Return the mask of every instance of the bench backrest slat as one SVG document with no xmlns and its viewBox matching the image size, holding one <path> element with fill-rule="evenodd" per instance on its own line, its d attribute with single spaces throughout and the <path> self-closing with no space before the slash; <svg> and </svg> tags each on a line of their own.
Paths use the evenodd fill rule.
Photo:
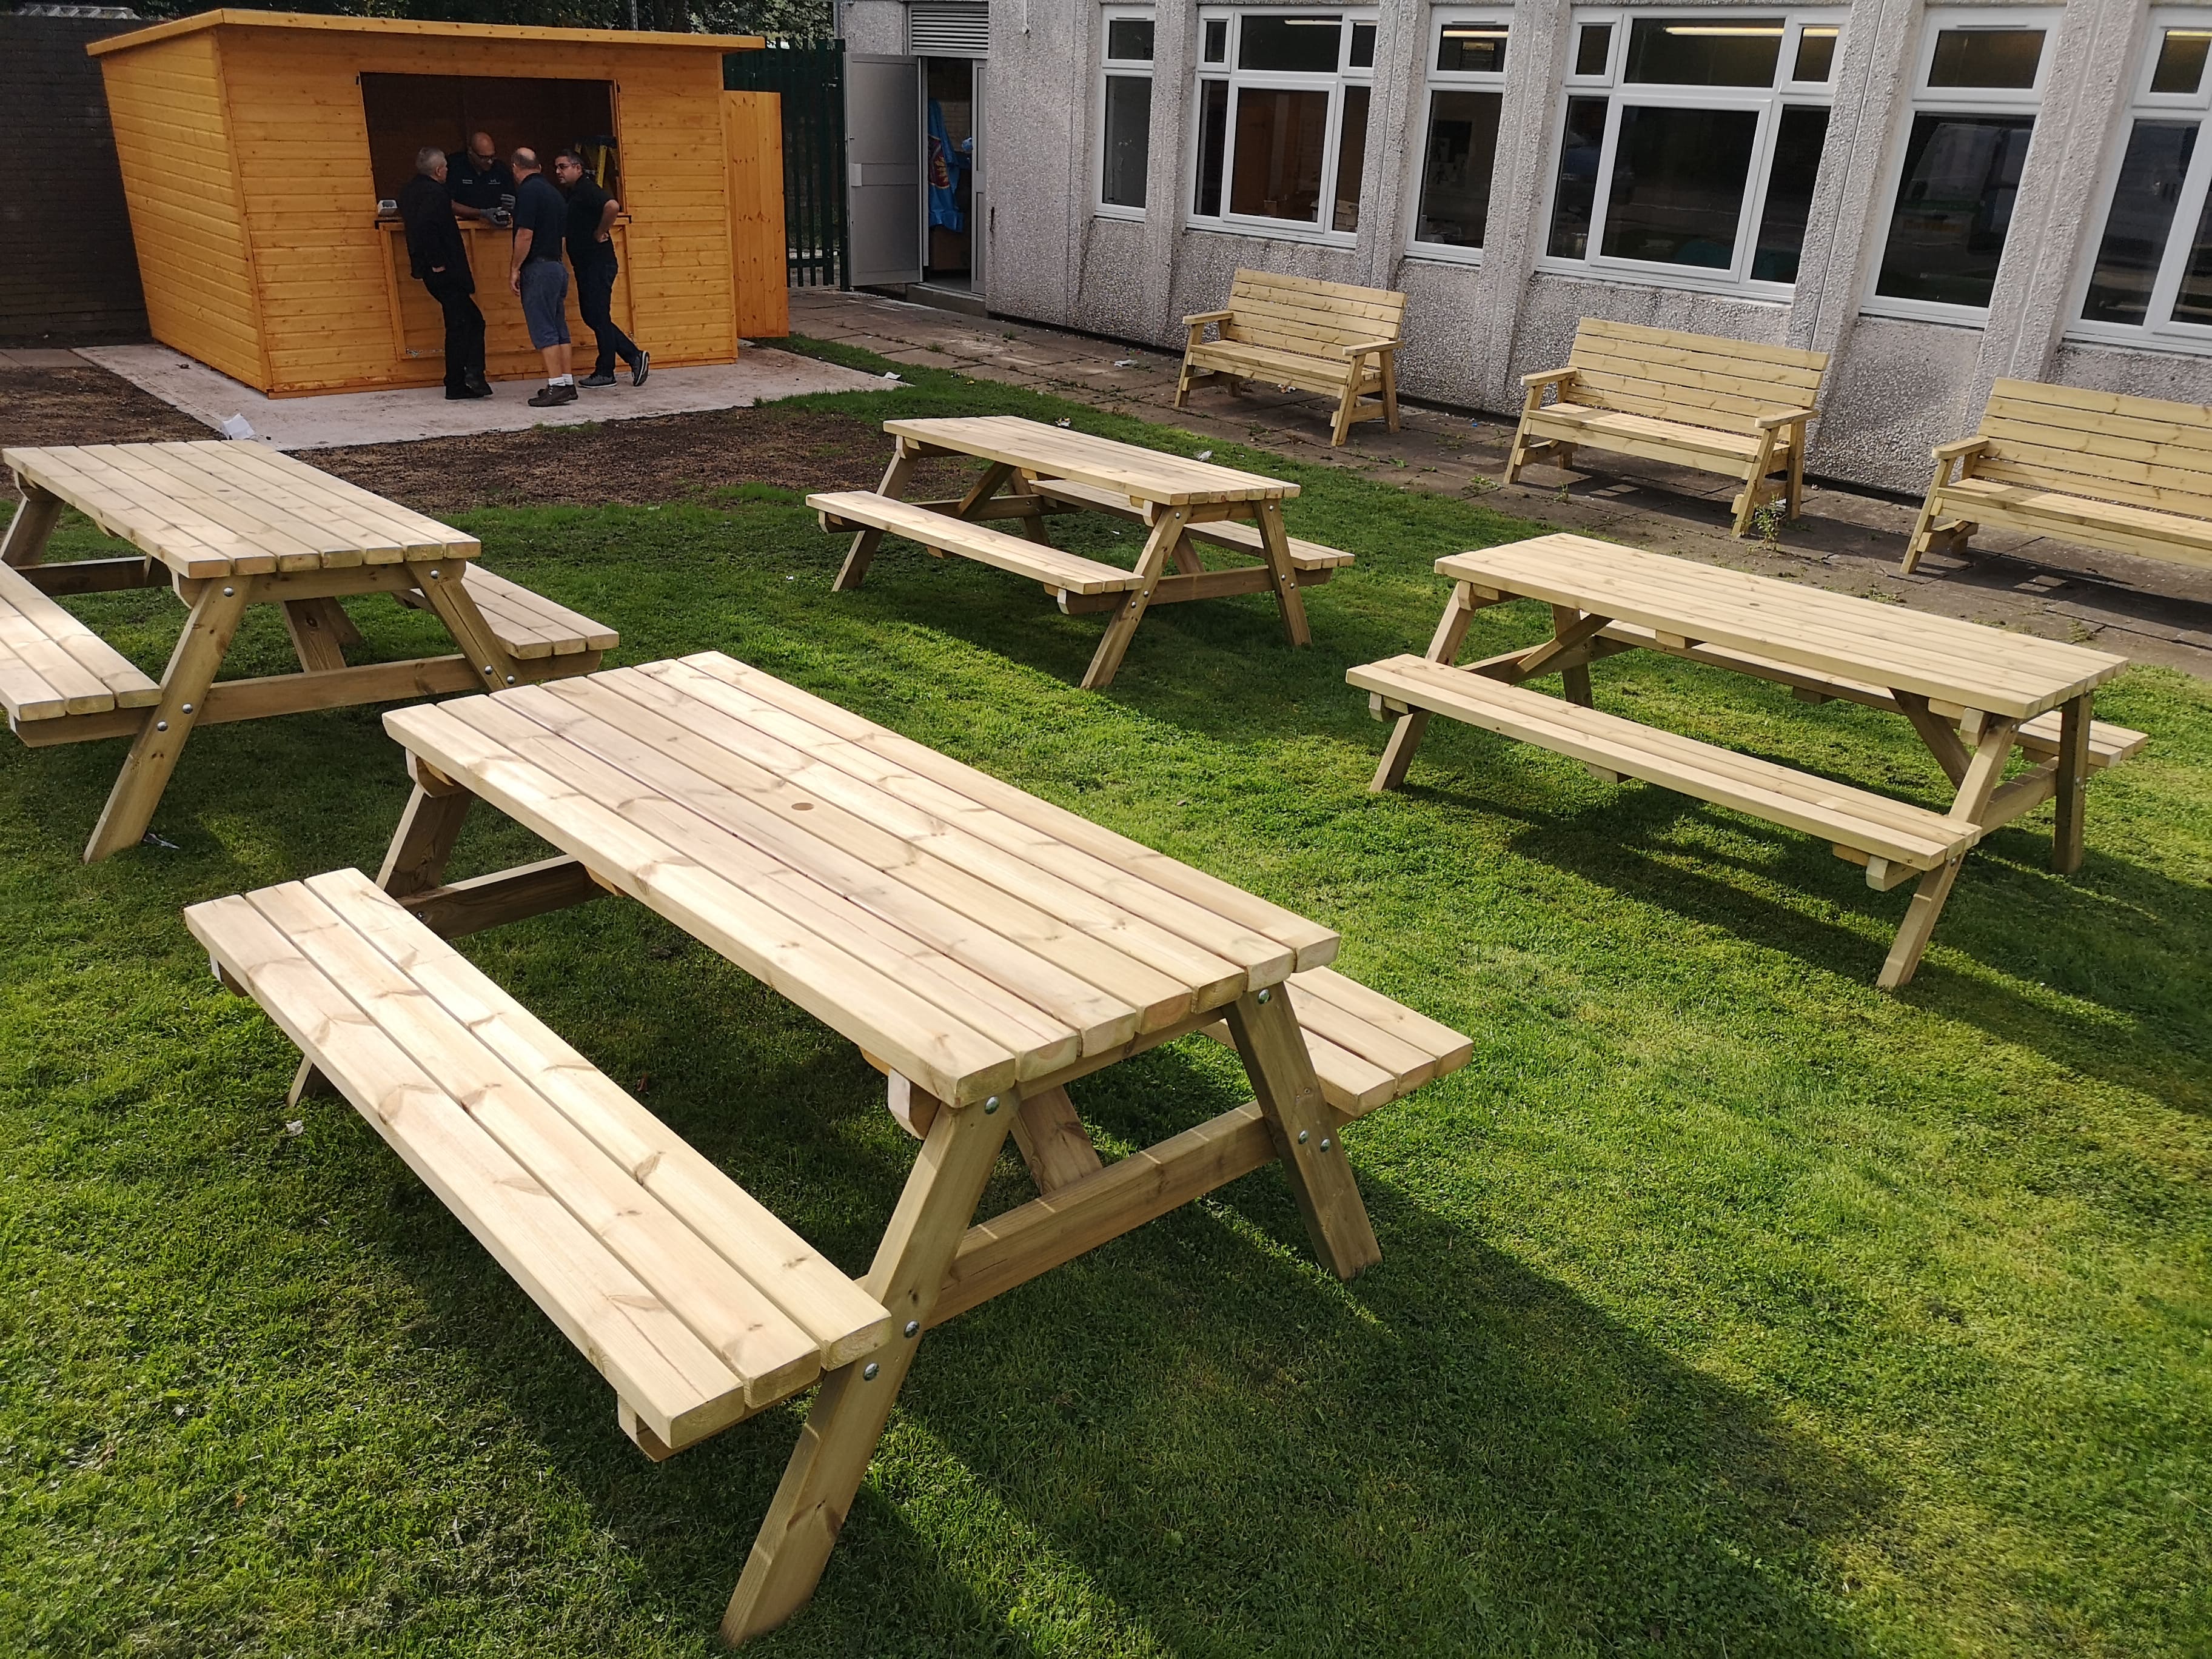
<svg viewBox="0 0 2212 1659">
<path fill-rule="evenodd" d="M 1241 269 L 1236 275 L 1226 308 L 1234 314 L 1220 331 L 1224 338 L 1311 356 L 1339 360 L 1343 344 L 1399 337 L 1407 297 L 1401 294 Z"/>
<path fill-rule="evenodd" d="M 1577 372 L 1570 399 L 1578 404 L 1732 431 L 1754 430 L 1757 418 L 1787 408 L 1814 405 L 1826 365 L 1827 354 L 1587 318 L 1580 320 L 1568 365 Z"/>
<path fill-rule="evenodd" d="M 1978 433 L 1990 442 L 1972 467 L 1975 476 L 1994 481 L 2032 485 L 2095 499 L 2212 519 L 2212 410 L 2202 405 L 2001 379 L 1993 386 Z"/>
</svg>

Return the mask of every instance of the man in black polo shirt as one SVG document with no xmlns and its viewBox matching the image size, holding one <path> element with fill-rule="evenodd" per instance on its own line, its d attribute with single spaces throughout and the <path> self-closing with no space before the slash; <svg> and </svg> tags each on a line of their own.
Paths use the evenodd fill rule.
<svg viewBox="0 0 2212 1659">
<path fill-rule="evenodd" d="M 484 375 L 485 320 L 473 299 L 474 285 L 471 268 L 446 187 L 450 167 L 444 152 L 432 146 L 417 151 L 416 174 L 399 192 L 398 202 L 406 234 L 411 273 L 440 304 L 445 319 L 445 392 L 450 400 L 490 397 L 493 392 Z"/>
<path fill-rule="evenodd" d="M 567 225 L 567 206 L 558 191 L 544 177 L 534 151 L 526 148 L 514 150 L 509 162 L 518 182 L 514 214 L 514 241 L 509 286 L 520 297 L 532 344 L 541 351 L 549 384 L 528 400 L 533 407 L 549 407 L 575 401 L 579 395 L 571 370 L 571 344 L 565 309 L 569 276 L 561 257 Z"/>
<path fill-rule="evenodd" d="M 515 178 L 507 162 L 500 158 L 489 133 L 479 131 L 471 137 L 467 151 L 454 159 L 446 186 L 457 217 L 496 222 L 499 212 L 516 191 Z"/>
<path fill-rule="evenodd" d="M 588 175 L 580 153 L 564 149 L 555 157 L 555 178 L 568 198 L 566 244 L 577 283 L 579 307 L 585 323 L 593 331 L 597 344 L 594 371 L 580 383 L 588 388 L 615 385 L 614 368 L 617 356 L 630 369 L 633 386 L 643 385 L 649 371 L 649 354 L 639 349 L 611 318 L 611 295 L 619 269 L 611 232 L 621 205 Z"/>
</svg>

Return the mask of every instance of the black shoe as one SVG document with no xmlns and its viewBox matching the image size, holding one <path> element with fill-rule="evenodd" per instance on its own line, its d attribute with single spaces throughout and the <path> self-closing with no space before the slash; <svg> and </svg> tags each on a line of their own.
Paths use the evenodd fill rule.
<svg viewBox="0 0 2212 1659">
<path fill-rule="evenodd" d="M 616 376 L 611 372 L 596 372 L 580 380 L 577 384 L 582 387 L 599 388 L 614 386 L 617 382 Z"/>
<path fill-rule="evenodd" d="M 482 374 L 471 371 L 465 375 L 465 384 L 467 395 L 475 398 L 489 398 L 494 395 L 493 388 Z"/>
<path fill-rule="evenodd" d="M 454 401 L 472 399 L 478 395 L 471 389 L 447 386 L 444 394 L 447 400 Z"/>
<path fill-rule="evenodd" d="M 641 350 L 631 367 L 631 382 L 634 386 L 641 386 L 646 382 L 649 371 L 649 352 Z"/>
<path fill-rule="evenodd" d="M 558 406 L 576 401 L 580 395 L 573 385 L 556 386 L 549 384 L 527 400 L 531 406 L 542 408 Z"/>
</svg>

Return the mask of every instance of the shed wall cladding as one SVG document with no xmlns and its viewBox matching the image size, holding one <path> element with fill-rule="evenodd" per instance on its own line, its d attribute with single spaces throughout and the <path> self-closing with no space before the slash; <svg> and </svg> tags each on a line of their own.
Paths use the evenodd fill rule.
<svg viewBox="0 0 2212 1659">
<path fill-rule="evenodd" d="M 2212 70 L 2203 70 L 2186 109 L 2142 92 L 2165 29 L 2201 30 L 2203 12 L 2126 0 L 1929 5 L 1920 0 L 1633 0 L 1616 7 L 1576 0 L 1355 1 L 1303 12 L 1307 20 L 1337 12 L 1374 30 L 1338 75 L 1291 76 L 1299 85 L 1367 88 L 1355 225 L 1272 232 L 1264 217 L 1197 212 L 1199 82 L 1242 76 L 1225 46 L 1233 20 L 1293 12 L 1293 0 L 1124 0 L 1088 4 L 993 0 L 988 87 L 990 154 L 1018 160 L 994 174 L 986 297 L 992 311 L 1180 347 L 1180 316 L 1218 307 L 1240 264 L 1407 292 L 1401 385 L 1408 393 L 1495 411 L 1518 408 L 1520 374 L 1556 367 L 1583 314 L 1834 352 L 1834 364 L 1809 457 L 1816 472 L 1916 494 L 1926 485 L 1929 447 L 1972 429 L 1992 380 L 2003 375 L 2212 401 L 2212 334 L 2177 309 L 2167 328 L 2082 331 L 2083 288 L 2105 234 L 2132 124 L 2142 118 L 2212 131 Z M 1698 82 L 1640 100 L 1701 106 L 1702 86 L 1732 110 L 1748 96 L 1829 110 L 1793 280 L 1664 270 L 1660 255 L 1552 248 L 1553 187 L 1567 170 L 1562 132 L 1570 96 L 1620 110 L 1638 100 L 1624 53 L 1639 19 L 1758 37 L 1820 26 L 1841 29 L 1818 73 Z M 1916 113 L 1937 109 L 1966 128 L 1999 103 L 2014 123 L 2032 113 L 2033 138 L 2010 185 L 1979 187 L 1976 250 L 2002 250 L 1982 303 L 1883 301 L 1876 292 Z M 1480 248 L 1425 240 L 1420 213 L 1433 92 L 1468 99 L 1470 87 L 1499 100 Z M 1151 18 L 1150 62 L 1113 69 L 1152 76 L 1146 204 L 1099 204 L 1106 18 Z M 1936 78 L 1927 49 L 1939 29 L 2039 31 L 2036 82 Z M 1506 30 L 1501 70 L 1486 77 L 1466 60 L 1449 64 L 1442 31 L 1477 22 Z M 1605 198 L 1644 200 L 1644 220 L 1696 208 L 1697 189 L 1668 192 L 1616 173 Z M 2160 197 L 2185 241 L 2207 175 L 2203 136 L 2188 188 Z M 879 41 L 888 8 L 878 0 L 847 0 L 848 40 Z M 1586 24 L 1620 49 L 1578 70 Z M 2121 236 L 2140 233 L 2148 187 L 2137 187 Z M 1939 195 L 1929 221 L 1962 216 Z M 1603 161 L 1583 155 L 1592 191 Z"/>
<path fill-rule="evenodd" d="M 0 198 L 0 243 L 8 252 L 0 264 L 0 346 L 94 343 L 143 338 L 148 325 L 100 70 L 83 49 L 89 41 L 139 26 L 128 20 L 94 20 L 0 14 L 0 111 L 6 111 L 9 184 Z"/>
<path fill-rule="evenodd" d="M 240 185 L 230 156 L 228 123 L 216 34 L 202 31 L 102 58 L 118 160 L 131 203 L 131 224 L 143 275 L 159 273 L 146 283 L 146 310 L 155 337 L 240 381 L 264 383 L 265 362 L 257 319 Z"/>
</svg>

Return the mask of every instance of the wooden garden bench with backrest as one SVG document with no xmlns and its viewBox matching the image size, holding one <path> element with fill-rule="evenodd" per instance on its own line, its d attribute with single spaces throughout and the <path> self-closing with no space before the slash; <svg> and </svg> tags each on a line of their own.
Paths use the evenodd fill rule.
<svg viewBox="0 0 2212 1659">
<path fill-rule="evenodd" d="M 1185 317 L 1187 347 L 1175 402 L 1182 409 L 1194 380 L 1209 377 L 1253 380 L 1337 398 L 1331 445 L 1340 447 L 1356 422 L 1382 417 L 1392 432 L 1399 429 L 1395 355 L 1401 343 L 1404 294 L 1241 269 L 1236 274 L 1226 307 Z M 1218 338 L 1204 338 L 1208 325 L 1217 325 Z"/>
<path fill-rule="evenodd" d="M 1960 553 L 1983 524 L 2023 530 L 2085 546 L 2212 568 L 2212 410 L 2198 405 L 2014 380 L 1997 380 L 1991 390 L 1977 435 L 1935 448 L 1936 471 L 1901 567 L 1909 573 L 1930 549 Z"/>
<path fill-rule="evenodd" d="M 1586 318 L 1580 320 L 1567 368 L 1524 375 L 1525 404 L 1504 477 L 1512 483 L 1532 455 L 1545 451 L 1561 465 L 1571 465 L 1577 447 L 1595 447 L 1740 478 L 1745 486 L 1734 502 L 1734 533 L 1745 536 L 1761 505 L 1778 493 L 1793 520 L 1801 509 L 1807 424 L 1814 416 L 1828 354 Z M 1543 404 L 1546 388 L 1557 388 L 1557 402 Z"/>
</svg>

